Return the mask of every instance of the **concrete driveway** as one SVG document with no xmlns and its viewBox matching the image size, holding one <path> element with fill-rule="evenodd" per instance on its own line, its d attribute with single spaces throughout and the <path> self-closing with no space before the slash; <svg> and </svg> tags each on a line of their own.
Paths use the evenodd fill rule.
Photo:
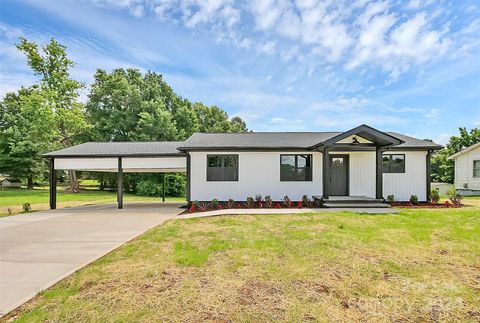
<svg viewBox="0 0 480 323">
<path fill-rule="evenodd" d="M 169 219 L 178 218 L 178 214 L 182 211 L 179 203 L 126 203 L 123 210 L 116 209 L 116 204 L 86 206 L 38 212 L 22 215 L 0 218 L 0 316 L 9 312 L 33 297 L 38 293 L 91 262 L 99 258 L 149 229 Z"/>
</svg>

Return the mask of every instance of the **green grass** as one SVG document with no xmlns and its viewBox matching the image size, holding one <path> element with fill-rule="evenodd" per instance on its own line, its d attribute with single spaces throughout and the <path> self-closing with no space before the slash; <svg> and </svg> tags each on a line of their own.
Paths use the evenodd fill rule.
<svg viewBox="0 0 480 323">
<path fill-rule="evenodd" d="M 32 190 L 22 189 L 4 189 L 0 190 L 0 216 L 7 215 L 7 209 L 10 208 L 17 214 L 21 210 L 24 203 L 30 203 L 32 206 L 32 210 L 44 209 L 48 207 L 49 199 L 49 189 L 40 188 Z M 63 191 L 63 188 L 59 188 L 57 192 L 57 203 L 58 207 L 67 206 L 72 206 L 86 204 L 92 204 L 116 202 L 116 192 L 93 190 L 83 190 L 78 193 L 67 193 Z M 157 201 L 161 201 L 161 198 L 155 197 L 149 197 L 139 196 L 132 194 L 124 193 L 124 202 Z M 167 197 L 166 201 L 173 202 L 183 202 L 186 198 Z"/>
<path fill-rule="evenodd" d="M 155 228 L 69 277 L 43 293 L 16 312 L 19 322 L 68 321 L 236 321 L 245 322 L 268 321 L 477 321 L 480 316 L 480 207 L 476 206 L 456 209 L 418 210 L 402 210 L 399 214 L 379 215 L 336 213 L 284 215 L 249 215 L 173 220 Z"/>
</svg>

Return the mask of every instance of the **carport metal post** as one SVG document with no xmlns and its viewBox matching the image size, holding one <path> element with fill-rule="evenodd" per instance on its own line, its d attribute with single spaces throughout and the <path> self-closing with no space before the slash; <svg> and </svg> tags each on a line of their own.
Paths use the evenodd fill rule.
<svg viewBox="0 0 480 323">
<path fill-rule="evenodd" d="M 118 170 L 117 177 L 118 175 L 117 182 L 117 199 L 118 209 L 123 209 L 123 173 L 122 162 L 122 158 L 118 158 Z"/>
<path fill-rule="evenodd" d="M 57 182 L 57 178 L 56 174 L 54 158 L 51 158 L 50 161 L 50 209 L 56 209 L 56 200 Z"/>
<path fill-rule="evenodd" d="M 162 176 L 162 202 L 165 202 L 165 174 L 163 171 Z"/>
</svg>

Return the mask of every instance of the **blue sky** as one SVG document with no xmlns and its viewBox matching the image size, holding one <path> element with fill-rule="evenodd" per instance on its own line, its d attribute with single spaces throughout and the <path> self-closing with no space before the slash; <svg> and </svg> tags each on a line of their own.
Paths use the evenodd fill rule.
<svg viewBox="0 0 480 323">
<path fill-rule="evenodd" d="M 90 83 L 96 68 L 110 69 L 122 67 L 132 67 L 160 72 L 176 92 L 191 100 L 219 106 L 233 116 L 238 115 L 245 119 L 250 129 L 258 131 L 321 131 L 346 130 L 363 123 L 388 131 L 396 131 L 443 143 L 461 127 L 480 127 L 480 0 L 423 1 L 305 0 L 236 1 L 232 0 L 126 0 L 42 1 L 0 0 L 0 95 L 32 83 L 35 78 L 14 46 L 20 35 L 43 44 L 53 37 L 65 45 L 71 58 L 77 63 L 71 74 L 80 81 Z"/>
</svg>

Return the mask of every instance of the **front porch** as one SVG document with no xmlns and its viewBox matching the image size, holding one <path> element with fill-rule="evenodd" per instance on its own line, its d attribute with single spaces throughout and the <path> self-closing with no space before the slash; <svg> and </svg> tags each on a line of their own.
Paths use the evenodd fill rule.
<svg viewBox="0 0 480 323">
<path fill-rule="evenodd" d="M 322 153 L 322 196 L 313 196 L 321 205 L 327 207 L 360 207 L 364 206 L 385 207 L 383 192 L 383 153 L 391 147 L 399 145 L 404 142 L 393 136 L 365 125 L 362 125 L 338 135 L 324 142 L 315 148 Z M 361 155 L 357 160 L 356 164 L 352 162 L 354 154 Z"/>
</svg>

